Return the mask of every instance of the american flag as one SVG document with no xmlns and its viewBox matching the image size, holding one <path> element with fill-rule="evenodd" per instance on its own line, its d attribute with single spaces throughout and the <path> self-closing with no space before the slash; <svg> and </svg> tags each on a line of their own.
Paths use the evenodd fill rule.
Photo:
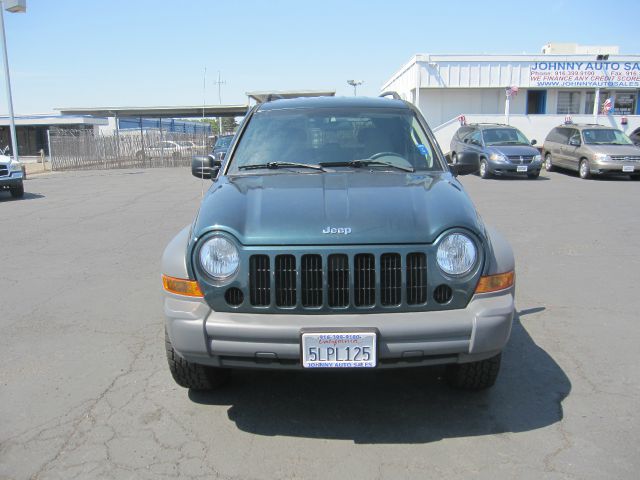
<svg viewBox="0 0 640 480">
<path fill-rule="evenodd" d="M 612 110 L 613 104 L 613 99 L 611 98 L 607 98 L 603 104 L 602 111 L 603 114 L 610 114 L 608 113 Z"/>
<path fill-rule="evenodd" d="M 516 86 L 511 86 L 506 89 L 506 93 L 507 97 L 509 97 L 517 95 L 519 88 Z"/>
</svg>

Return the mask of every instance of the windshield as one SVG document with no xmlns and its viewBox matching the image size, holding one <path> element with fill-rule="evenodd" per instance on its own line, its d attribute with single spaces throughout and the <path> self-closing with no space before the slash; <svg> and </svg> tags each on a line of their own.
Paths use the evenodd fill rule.
<svg viewBox="0 0 640 480">
<path fill-rule="evenodd" d="M 615 129 L 586 129 L 582 132 L 585 144 L 615 145 L 632 145 L 633 143 L 626 134 L 619 130 Z"/>
<path fill-rule="evenodd" d="M 503 145 L 530 145 L 529 140 L 518 130 L 514 128 L 494 128 L 490 129 L 485 129 L 482 131 L 484 140 L 486 146 Z"/>
<path fill-rule="evenodd" d="M 228 135 L 226 136 L 219 137 L 214 146 L 214 148 L 228 148 L 233 138 L 233 135 Z"/>
<path fill-rule="evenodd" d="M 356 168 L 364 166 L 369 170 L 418 171 L 423 170 L 442 171 L 443 167 L 436 158 L 426 133 L 410 110 L 353 108 L 338 109 L 316 108 L 299 109 L 273 110 L 258 112 L 251 118 L 231 160 L 229 173 L 258 169 L 261 165 L 272 168 L 279 165 L 292 169 L 294 164 L 321 166 L 326 169 L 339 168 Z"/>
</svg>

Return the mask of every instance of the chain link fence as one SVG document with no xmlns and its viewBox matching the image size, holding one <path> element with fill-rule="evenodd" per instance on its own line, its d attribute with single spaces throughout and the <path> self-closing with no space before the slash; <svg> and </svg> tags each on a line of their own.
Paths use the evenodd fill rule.
<svg viewBox="0 0 640 480">
<path fill-rule="evenodd" d="M 207 138 L 201 134 L 174 132 L 166 132 L 157 130 L 133 131 L 120 131 L 119 134 L 107 135 L 96 134 L 90 130 L 80 130 L 61 129 L 50 131 L 50 153 L 52 170 L 112 169 L 125 168 L 180 167 L 190 165 L 192 156 L 207 154 L 210 147 Z"/>
</svg>

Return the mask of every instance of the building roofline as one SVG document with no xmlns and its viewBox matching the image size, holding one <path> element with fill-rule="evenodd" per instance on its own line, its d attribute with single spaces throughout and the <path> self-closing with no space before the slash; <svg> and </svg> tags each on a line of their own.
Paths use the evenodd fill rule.
<svg viewBox="0 0 640 480">
<path fill-rule="evenodd" d="M 248 105 L 235 104 L 233 105 L 210 105 L 188 106 L 157 106 L 147 107 L 119 106 L 68 108 L 55 108 L 63 115 L 88 115 L 102 117 L 140 117 L 163 118 L 189 118 L 227 116 L 244 116 L 249 109 Z"/>
</svg>

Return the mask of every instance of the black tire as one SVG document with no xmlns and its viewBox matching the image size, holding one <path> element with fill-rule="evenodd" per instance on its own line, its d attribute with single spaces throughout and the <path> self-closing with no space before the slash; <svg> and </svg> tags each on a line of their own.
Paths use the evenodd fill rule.
<svg viewBox="0 0 640 480">
<path fill-rule="evenodd" d="M 170 371 L 175 382 L 179 385 L 183 387 L 201 391 L 208 391 L 213 390 L 221 386 L 227 382 L 229 378 L 229 371 L 221 368 L 208 367 L 203 365 L 192 363 L 181 357 L 174 349 L 165 330 L 165 343 L 166 353 Z"/>
<path fill-rule="evenodd" d="M 501 353 L 495 356 L 484 360 L 475 362 L 449 365 L 446 371 L 446 381 L 451 387 L 466 390 L 481 390 L 486 389 L 494 385 L 499 373 L 501 360 Z"/>
<path fill-rule="evenodd" d="M 13 198 L 22 198 L 24 195 L 24 187 L 23 183 L 19 183 L 17 186 L 11 187 L 10 188 L 10 193 Z"/>
<path fill-rule="evenodd" d="M 589 163 L 587 159 L 581 159 L 579 165 L 579 174 L 580 178 L 585 179 L 585 180 L 590 178 L 591 176 L 590 170 Z"/>
<path fill-rule="evenodd" d="M 451 163 L 452 165 L 456 165 L 458 161 L 458 157 L 456 153 L 454 151 L 451 155 Z"/>
<path fill-rule="evenodd" d="M 545 159 L 544 166 L 546 171 L 549 172 L 553 171 L 555 167 L 554 166 L 552 162 L 552 158 L 550 153 L 548 153 L 545 155 Z"/>
<path fill-rule="evenodd" d="M 491 176 L 491 172 L 490 174 L 488 163 L 485 159 L 481 159 L 480 162 L 479 174 L 481 178 L 486 179 L 490 178 Z"/>
<path fill-rule="evenodd" d="M 537 179 L 539 177 L 540 173 L 539 169 L 538 171 L 528 173 L 527 175 L 529 179 Z"/>
</svg>

